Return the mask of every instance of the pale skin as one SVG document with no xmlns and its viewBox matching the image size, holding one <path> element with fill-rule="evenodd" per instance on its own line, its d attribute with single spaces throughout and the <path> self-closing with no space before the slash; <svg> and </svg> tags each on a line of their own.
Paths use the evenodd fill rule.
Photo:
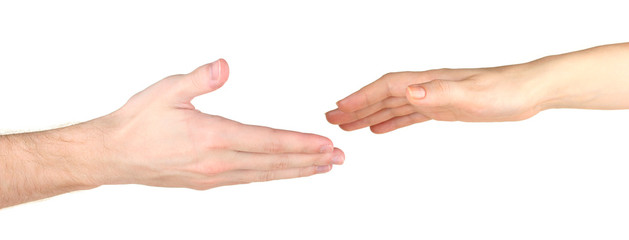
<svg viewBox="0 0 629 240">
<path fill-rule="evenodd" d="M 323 136 L 242 124 L 219 116 L 205 114 L 196 109 L 190 102 L 194 97 L 214 91 L 221 87 L 227 79 L 229 72 L 227 63 L 222 59 L 200 67 L 188 74 L 167 77 L 135 95 L 120 109 L 108 115 L 83 123 L 59 129 L 29 133 L 0 136 L 0 208 L 45 198 L 77 190 L 85 190 L 108 184 L 139 184 L 163 187 L 179 187 L 203 190 L 222 186 L 303 177 L 329 172 L 333 165 L 343 164 L 345 158 L 344 153 Z"/>
<path fill-rule="evenodd" d="M 228 185 L 309 176 L 330 171 L 333 165 L 343 164 L 345 157 L 341 150 L 333 147 L 331 140 L 321 136 L 241 124 L 221 117 L 201 113 L 189 102 L 196 96 L 214 91 L 222 86 L 227 79 L 228 71 L 226 62 L 221 60 L 200 67 L 189 74 L 168 77 L 132 97 L 122 108 L 101 118 L 69 127 L 40 132 L 0 136 L 0 208 L 74 191 L 94 188 L 106 184 L 141 184 L 153 186 L 205 189 Z M 614 109 L 629 109 L 629 42 L 598 47 L 581 51 L 542 58 L 528 63 L 481 69 L 442 69 L 417 72 L 390 73 L 338 102 L 338 108 L 326 114 L 328 121 L 347 131 L 368 127 L 375 133 L 383 133 L 431 119 L 447 121 L 515 121 L 529 118 L 543 110 L 555 108 Z"/>
<path fill-rule="evenodd" d="M 529 118 L 544 110 L 558 108 L 603 109 L 629 109 L 629 43 L 602 46 L 570 53 L 545 57 L 528 63 L 489 68 L 469 69 L 441 69 L 416 72 L 399 72 L 386 74 L 379 79 L 336 103 L 339 107 L 325 114 L 329 122 L 338 125 L 344 130 L 351 131 L 367 127 L 374 133 L 385 133 L 414 124 L 430 120 L 480 122 L 517 121 Z"/>
</svg>

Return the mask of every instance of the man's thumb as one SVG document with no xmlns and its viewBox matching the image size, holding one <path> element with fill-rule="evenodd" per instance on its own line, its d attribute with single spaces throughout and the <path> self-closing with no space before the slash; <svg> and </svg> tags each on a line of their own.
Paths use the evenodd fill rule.
<svg viewBox="0 0 629 240">
<path fill-rule="evenodd" d="M 216 61 L 199 67 L 193 71 L 185 75 L 179 80 L 178 85 L 179 90 L 177 94 L 180 102 L 190 102 L 194 97 L 208 93 L 218 89 L 225 83 L 229 75 L 229 68 L 227 63 L 223 58 Z"/>
</svg>

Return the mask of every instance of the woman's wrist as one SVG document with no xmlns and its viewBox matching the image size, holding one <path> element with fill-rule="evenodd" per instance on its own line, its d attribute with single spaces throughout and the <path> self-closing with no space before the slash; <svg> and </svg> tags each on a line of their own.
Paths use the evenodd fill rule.
<svg viewBox="0 0 629 240">
<path fill-rule="evenodd" d="M 538 109 L 542 110 L 561 108 L 567 108 L 570 104 L 570 98 L 566 92 L 566 86 L 564 78 L 561 73 L 562 72 L 557 63 L 559 61 L 560 56 L 548 56 L 534 61 L 523 64 L 520 65 L 525 68 L 523 76 L 532 82 L 532 87 L 537 90 L 539 96 L 536 100 Z"/>
<path fill-rule="evenodd" d="M 563 55 L 557 55 L 549 56 L 530 62 L 518 65 L 522 70 L 522 76 L 529 79 L 532 83 L 532 88 L 536 90 L 539 96 L 536 100 L 537 102 L 537 107 L 541 110 L 564 108 L 582 108 L 584 102 L 587 102 L 592 93 L 583 90 L 583 84 L 579 82 L 581 78 L 576 76 L 574 68 L 576 64 L 579 64 L 580 59 L 576 56 L 572 56 L 568 53 Z"/>
</svg>

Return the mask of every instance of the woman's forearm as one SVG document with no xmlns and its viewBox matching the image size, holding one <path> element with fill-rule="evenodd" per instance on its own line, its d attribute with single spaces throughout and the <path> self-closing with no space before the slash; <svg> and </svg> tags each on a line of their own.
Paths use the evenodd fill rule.
<svg viewBox="0 0 629 240">
<path fill-rule="evenodd" d="M 546 57 L 527 64 L 541 72 L 542 80 L 553 82 L 547 92 L 549 94 L 543 107 L 544 109 L 553 108 L 611 109 L 629 109 L 629 43 L 623 43 L 596 47 L 580 51 Z"/>
</svg>

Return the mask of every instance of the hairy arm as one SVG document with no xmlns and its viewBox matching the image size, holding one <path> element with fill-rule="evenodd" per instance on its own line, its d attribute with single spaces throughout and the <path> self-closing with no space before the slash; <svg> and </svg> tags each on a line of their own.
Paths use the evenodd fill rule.
<svg viewBox="0 0 629 240">
<path fill-rule="evenodd" d="M 84 124 L 48 131 L 0 136 L 0 208 L 40 199 L 73 191 L 93 188 L 97 186 L 94 166 L 90 163 L 99 162 L 93 158 L 100 155 L 92 140 L 98 134 L 94 129 Z"/>
<path fill-rule="evenodd" d="M 107 184 L 139 184 L 163 187 L 181 187 L 202 190 L 223 186 L 310 176 L 331 171 L 333 165 L 344 164 L 344 153 L 327 138 L 317 135 L 244 124 L 221 117 L 200 112 L 190 102 L 194 97 L 214 91 L 224 85 L 229 73 L 227 63 L 222 59 L 200 67 L 188 74 L 170 76 L 154 84 L 131 98 L 123 107 L 108 115 L 74 126 L 39 132 L 0 136 L 0 208 L 48 197 L 76 190 L 88 189 Z"/>
</svg>

